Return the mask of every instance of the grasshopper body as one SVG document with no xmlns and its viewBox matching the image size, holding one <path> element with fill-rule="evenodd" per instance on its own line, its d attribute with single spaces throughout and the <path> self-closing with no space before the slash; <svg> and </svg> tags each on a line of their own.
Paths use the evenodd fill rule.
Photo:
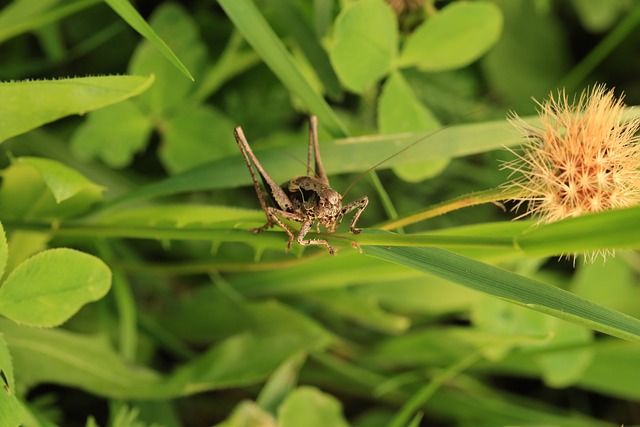
<svg viewBox="0 0 640 427">
<path fill-rule="evenodd" d="M 261 207 L 265 213 L 267 221 L 264 226 L 252 230 L 256 233 L 272 227 L 276 224 L 282 228 L 288 235 L 287 251 L 291 247 L 294 237 L 300 245 L 324 245 L 332 256 L 336 252 L 326 239 L 307 239 L 306 236 L 315 222 L 317 232 L 321 224 L 329 232 L 334 232 L 346 214 L 356 209 L 350 224 L 350 231 L 355 234 L 361 232 L 355 226 L 358 219 L 368 203 L 367 195 L 343 206 L 342 202 L 343 196 L 331 187 L 322 163 L 318 145 L 317 126 L 317 120 L 315 116 L 310 116 L 310 123 L 307 164 L 307 175 L 295 177 L 280 187 L 266 172 L 252 151 L 240 126 L 234 129 L 235 137 L 251 175 Z M 281 218 L 302 223 L 297 235 L 283 222 Z M 264 183 L 265 191 L 261 188 L 254 171 L 254 166 Z M 268 206 L 265 190 L 270 196 L 276 206 Z M 313 155 L 315 165 L 314 174 L 311 176 L 311 159 Z"/>
</svg>

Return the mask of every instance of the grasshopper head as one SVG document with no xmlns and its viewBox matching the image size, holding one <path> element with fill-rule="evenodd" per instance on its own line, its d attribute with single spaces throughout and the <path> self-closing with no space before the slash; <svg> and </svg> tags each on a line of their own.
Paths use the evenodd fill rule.
<svg viewBox="0 0 640 427">
<path fill-rule="evenodd" d="M 316 217 L 319 223 L 326 228 L 328 232 L 334 232 L 342 218 L 342 195 L 335 191 L 327 187 L 318 201 L 316 213 Z"/>
</svg>

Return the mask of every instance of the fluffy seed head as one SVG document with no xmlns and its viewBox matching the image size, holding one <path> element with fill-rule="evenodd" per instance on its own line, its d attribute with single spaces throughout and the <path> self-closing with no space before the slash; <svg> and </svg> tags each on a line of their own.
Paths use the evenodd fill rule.
<svg viewBox="0 0 640 427">
<path fill-rule="evenodd" d="M 516 209 L 526 203 L 526 211 L 522 216 L 532 215 L 540 222 L 548 223 L 569 217 L 574 217 L 589 213 L 637 205 L 640 199 L 640 148 L 636 134 L 640 127 L 640 118 L 623 122 L 624 105 L 621 98 L 615 98 L 613 90 L 607 91 L 604 85 L 598 85 L 583 92 L 577 102 L 571 103 L 563 90 L 554 97 L 552 93 L 547 101 L 538 104 L 542 128 L 533 127 L 514 115 L 510 120 L 526 139 L 515 160 L 505 163 L 502 167 L 512 170 L 511 179 L 503 186 L 509 189 L 518 188 L 520 195 L 514 198 L 517 202 Z"/>
</svg>

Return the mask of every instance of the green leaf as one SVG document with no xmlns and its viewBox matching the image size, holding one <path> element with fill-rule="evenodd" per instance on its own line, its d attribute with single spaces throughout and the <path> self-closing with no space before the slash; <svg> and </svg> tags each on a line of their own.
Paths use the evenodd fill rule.
<svg viewBox="0 0 640 427">
<path fill-rule="evenodd" d="M 594 33 L 603 32 L 615 25 L 620 17 L 626 13 L 630 12 L 630 7 L 633 3 L 626 0 L 611 0 L 607 2 L 596 2 L 589 0 L 572 0 L 571 2 L 573 9 L 580 21 L 583 27 L 589 31 Z"/>
<path fill-rule="evenodd" d="M 51 239 L 51 235 L 47 232 L 12 230 L 8 240 L 8 245 L 11 249 L 8 256 L 5 273 L 12 271 L 13 269 L 23 261 L 36 253 L 45 250 L 47 247 L 47 242 Z"/>
<path fill-rule="evenodd" d="M 28 259 L 13 270 L 0 289 L 0 313 L 18 323 L 34 326 L 49 327 L 61 324 L 74 314 L 85 304 L 102 298 L 109 291 L 111 280 L 111 273 L 108 267 L 96 257 L 74 250 L 63 248 L 58 248 L 42 252 Z"/>
<path fill-rule="evenodd" d="M 559 388 L 575 385 L 582 379 L 593 360 L 595 352 L 587 346 L 593 341 L 593 332 L 583 327 L 556 319 L 551 319 L 546 323 L 554 331 L 554 335 L 549 344 L 550 348 L 562 349 L 565 351 L 551 352 L 540 355 L 536 362 L 541 365 L 544 382 L 550 387 Z M 572 351 L 565 349 L 575 347 Z"/>
<path fill-rule="evenodd" d="M 276 412 L 277 408 L 291 391 L 296 387 L 300 371 L 306 360 L 306 354 L 302 353 L 293 356 L 283 362 L 271 375 L 258 396 L 257 402 L 261 408 L 272 413 Z"/>
<path fill-rule="evenodd" d="M 87 420 L 85 427 L 100 427 L 93 416 L 90 416 Z"/>
<path fill-rule="evenodd" d="M 382 0 L 362 0 L 350 4 L 341 12 L 335 22 L 333 38 L 330 50 L 330 59 L 342 83 L 349 89 L 357 93 L 362 93 L 390 71 L 397 52 L 398 39 L 396 18 L 390 6 Z"/>
<path fill-rule="evenodd" d="M 289 91 L 300 99 L 310 112 L 317 116 L 321 124 L 336 137 L 344 137 L 348 134 L 345 128 L 331 108 L 320 94 L 314 90 L 312 84 L 307 80 L 292 56 L 270 26 L 252 0 L 217 0 L 236 27 L 248 42 Z"/>
<path fill-rule="evenodd" d="M 254 402 L 245 400 L 238 404 L 234 409 L 228 419 L 221 423 L 216 425 L 216 427 L 276 427 L 277 425 L 276 421 L 270 413 L 262 409 Z"/>
<path fill-rule="evenodd" d="M 142 113 L 136 104 L 128 100 L 90 113 L 87 118 L 76 130 L 71 141 L 71 147 L 75 155 L 85 161 L 98 158 L 113 168 L 120 168 L 130 165 L 134 155 L 145 147 L 152 131 L 152 121 Z"/>
<path fill-rule="evenodd" d="M 497 42 L 501 34 L 503 18 L 500 10 L 495 4 L 487 2 L 475 2 L 473 3 L 454 3 L 448 6 L 417 28 L 407 40 L 400 57 L 400 65 L 404 67 L 414 65 L 424 71 L 441 71 L 464 67 L 477 60 Z"/>
<path fill-rule="evenodd" d="M 159 156 L 167 169 L 173 174 L 181 172 L 217 159 L 226 157 L 238 150 L 233 134 L 228 131 L 235 126 L 232 122 L 213 108 L 208 106 L 199 106 L 195 107 L 187 106 L 176 111 L 166 122 L 163 128 L 163 143 L 160 148 Z"/>
<path fill-rule="evenodd" d="M 15 361 L 15 369 L 19 378 L 26 384 L 53 383 L 81 388 L 97 395 L 120 399 L 164 399 L 217 389 L 244 386 L 262 381 L 285 360 L 303 352 L 319 350 L 328 344 L 330 337 L 318 324 L 305 316 L 275 301 L 235 305 L 245 320 L 237 329 L 236 333 L 216 343 L 200 356 L 181 366 L 170 374 L 164 377 L 142 366 L 136 366 L 124 359 L 111 348 L 104 337 L 88 336 L 57 329 L 45 329 L 20 326 L 7 320 L 0 319 L 0 329 L 6 338 Z"/>
<path fill-rule="evenodd" d="M 269 301 L 264 303 L 256 303 L 236 305 L 236 309 L 245 326 L 235 327 L 241 330 L 210 349 L 197 359 L 179 368 L 172 376 L 171 383 L 178 384 L 186 392 L 190 393 L 205 390 L 251 384 L 263 380 L 285 360 L 303 351 L 317 350 L 327 345 L 330 340 L 329 334 L 316 323 L 302 314 L 274 301 Z"/>
<path fill-rule="evenodd" d="M 534 336 L 545 337 L 538 343 L 528 344 L 516 341 L 488 346 L 483 351 L 490 360 L 497 360 L 502 358 L 514 347 L 538 350 L 540 355 L 536 358 L 536 362 L 541 368 L 541 374 L 547 384 L 552 387 L 567 387 L 573 385 L 582 378 L 586 369 L 592 361 L 593 352 L 588 345 L 593 342 L 592 332 L 586 328 L 515 305 L 505 301 L 485 296 L 474 307 L 472 314 L 473 323 L 479 328 L 492 334 L 518 337 Z M 558 351 L 540 351 L 544 349 L 558 349 Z"/>
<path fill-rule="evenodd" d="M 18 163 L 32 166 L 42 177 L 47 187 L 53 195 L 57 204 L 74 197 L 82 191 L 88 191 L 97 195 L 102 191 L 101 187 L 95 184 L 90 181 L 80 173 L 56 161 L 48 159 L 32 157 L 20 157 L 15 161 Z"/>
<path fill-rule="evenodd" d="M 113 10 L 135 30 L 144 37 L 151 43 L 179 70 L 193 82 L 193 77 L 185 66 L 166 43 L 159 37 L 134 8 L 128 0 L 104 0 Z"/>
<path fill-rule="evenodd" d="M 601 304 L 620 311 L 637 316 L 640 312 L 635 302 L 639 296 L 640 290 L 637 285 L 634 268 L 622 257 L 611 257 L 604 263 L 581 263 L 576 266 L 577 272 L 572 276 L 571 291 L 586 299 L 597 301 Z"/>
<path fill-rule="evenodd" d="M 440 123 L 430 110 L 417 99 L 413 91 L 400 72 L 396 71 L 392 73 L 385 83 L 378 103 L 378 127 L 381 133 L 387 134 L 421 130 L 427 130 L 440 127 Z M 410 182 L 418 182 L 434 176 L 441 172 L 449 164 L 449 159 L 436 159 L 416 163 L 393 167 L 394 172 L 403 179 Z"/>
<path fill-rule="evenodd" d="M 148 394 L 153 395 L 153 388 L 160 388 L 160 375 L 142 366 L 134 366 L 123 359 L 110 347 L 106 338 L 102 336 L 88 336 L 59 329 L 46 329 L 21 326 L 5 319 L 0 319 L 0 328 L 8 344 L 13 357 L 16 374 L 24 384 L 35 385 L 42 382 L 59 384 L 77 387 L 99 395 L 123 398 L 143 394 L 141 390 L 147 390 Z"/>
<path fill-rule="evenodd" d="M 154 80 L 153 76 L 146 77 L 136 76 L 105 76 L 99 77 L 72 78 L 53 80 L 6 82 L 0 82 L 0 142 L 66 116 L 74 114 L 81 114 L 116 103 L 140 94 L 150 87 Z"/>
<path fill-rule="evenodd" d="M 244 333 L 228 338 L 220 345 L 213 348 L 195 361 L 179 368 L 173 377 L 173 381 L 182 385 L 185 393 L 193 393 L 213 389 L 225 388 L 250 385 L 261 381 L 285 359 L 299 351 L 313 348 L 318 342 L 318 336 L 312 336 L 306 337 L 285 332 L 281 334 L 266 334 Z M 239 358 L 238 355 L 247 355 Z"/>
<path fill-rule="evenodd" d="M 16 396 L 15 381 L 14 373 L 11 356 L 8 349 L 2 334 L 0 334 L 0 426 L 7 427 L 17 427 L 21 425 L 22 417 L 22 411 L 21 406 Z"/>
<path fill-rule="evenodd" d="M 433 316 L 442 316 L 466 310 L 479 298 L 479 294 L 467 288 L 456 285 L 436 277 L 430 279 L 429 286 L 424 286 L 424 277 L 417 277 L 403 280 L 394 280 L 394 287 L 389 287 L 387 282 L 372 283 L 356 287 L 357 291 L 377 300 L 384 307 L 395 313 L 412 314 L 425 314 Z"/>
<path fill-rule="evenodd" d="M 401 72 L 395 71 L 390 76 L 384 84 L 378 105 L 378 127 L 380 132 L 386 134 L 400 133 L 410 131 L 427 130 L 440 127 L 440 123 L 433 113 L 423 104 L 417 99 L 412 89 L 407 82 Z"/>
<path fill-rule="evenodd" d="M 136 75 L 144 75 L 153 73 L 156 78 L 156 82 L 152 88 L 135 101 L 144 106 L 144 111 L 159 115 L 165 115 L 168 109 L 182 104 L 187 94 L 194 90 L 194 83 L 181 77 L 179 70 L 166 61 L 153 42 L 147 41 L 139 44 L 134 53 L 129 64 L 129 73 Z M 149 22 L 154 31 L 169 42 L 172 49 L 182 57 L 187 67 L 193 70 L 196 77 L 200 73 L 207 58 L 207 49 L 200 36 L 198 28 L 193 18 L 183 7 L 175 3 L 166 3 L 156 8 Z"/>
<path fill-rule="evenodd" d="M 88 180 L 76 171 L 54 160 L 27 157 L 16 159 L 10 167 L 1 172 L 3 180 L 0 190 L 0 215 L 4 218 L 25 221 L 37 219 L 49 220 L 72 216 L 84 211 L 90 206 L 102 198 L 101 194 L 102 188 Z"/>
<path fill-rule="evenodd" d="M 528 308 L 630 341 L 640 342 L 640 320 L 634 318 L 583 299 L 566 291 L 453 253 L 439 248 L 415 247 L 394 247 L 364 246 L 363 252 L 369 255 L 431 274 Z"/>
<path fill-rule="evenodd" d="M 304 425 L 306 427 L 324 427 L 328 426 L 337 427 L 348 427 L 349 425 L 343 416 L 340 402 L 334 397 L 325 393 L 314 387 L 304 386 L 298 388 L 289 394 L 278 410 L 278 421 L 280 427 L 296 427 Z"/>
<path fill-rule="evenodd" d="M 471 354 L 481 352 L 493 363 L 500 363 L 508 353 L 500 350 L 520 346 L 520 347 L 537 345 L 536 349 L 548 341 L 548 337 L 537 330 L 522 331 L 518 333 L 488 332 L 476 328 L 438 325 L 430 327 L 417 328 L 404 334 L 383 340 L 364 356 L 363 364 L 392 368 L 431 368 L 435 366 L 447 366 L 461 360 Z M 397 387 L 391 382 L 377 391 L 382 392 L 386 389 Z"/>
<path fill-rule="evenodd" d="M 410 325 L 409 318 L 390 313 L 382 309 L 376 299 L 363 293 L 357 293 L 350 289 L 333 289 L 306 294 L 305 299 L 312 303 L 317 304 L 327 310 L 351 320 L 366 327 L 372 328 L 377 331 L 388 333 L 400 333 L 408 329 Z"/>
</svg>

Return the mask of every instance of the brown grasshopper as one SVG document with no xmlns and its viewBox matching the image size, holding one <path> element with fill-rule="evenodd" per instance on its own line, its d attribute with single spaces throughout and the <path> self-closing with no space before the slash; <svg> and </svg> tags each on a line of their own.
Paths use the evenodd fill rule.
<svg viewBox="0 0 640 427">
<path fill-rule="evenodd" d="M 330 233 L 334 232 L 346 214 L 357 209 L 350 223 L 350 231 L 355 234 L 361 233 L 355 226 L 358 219 L 368 203 L 368 197 L 364 196 L 357 200 L 342 206 L 343 195 L 332 189 L 323 166 L 318 145 L 317 120 L 316 116 L 310 116 L 310 124 L 306 175 L 296 177 L 280 186 L 268 175 L 254 154 L 247 141 L 242 130 L 239 126 L 234 129 L 235 137 L 251 175 L 261 207 L 265 213 L 267 220 L 266 224 L 261 227 L 252 229 L 255 233 L 273 227 L 275 222 L 288 234 L 287 252 L 291 247 L 294 237 L 294 232 L 283 222 L 281 218 L 302 223 L 295 240 L 302 245 L 324 245 L 332 256 L 336 252 L 326 239 L 304 239 L 315 222 L 318 233 L 321 224 Z M 277 207 L 268 206 L 265 194 L 257 180 L 253 169 L 252 162 L 257 170 L 263 182 L 266 191 L 270 191 L 271 196 Z M 311 176 L 311 162 L 312 152 L 314 157 L 315 173 Z"/>
</svg>

